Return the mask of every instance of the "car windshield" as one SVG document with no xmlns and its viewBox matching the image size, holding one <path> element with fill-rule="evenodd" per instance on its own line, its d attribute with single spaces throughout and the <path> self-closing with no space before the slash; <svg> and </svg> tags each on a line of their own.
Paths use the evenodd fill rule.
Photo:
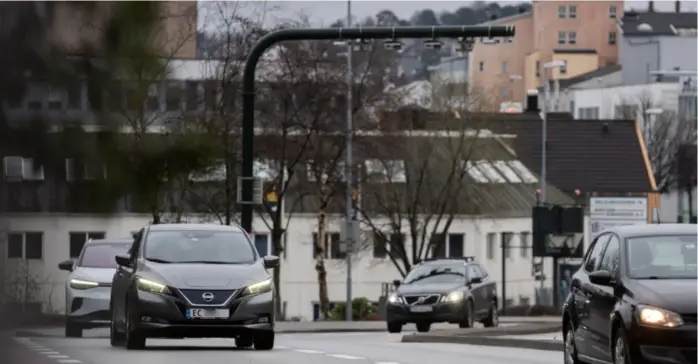
<svg viewBox="0 0 698 364">
<path fill-rule="evenodd" d="M 206 230 L 199 231 L 187 230 L 179 231 L 152 231 L 148 233 L 145 245 L 145 259 L 162 263 L 198 263 L 221 264 L 249 264 L 255 261 L 256 254 L 250 242 L 245 234 L 239 232 Z"/>
<path fill-rule="evenodd" d="M 421 284 L 444 283 L 453 283 L 465 281 L 465 267 L 462 265 L 447 265 L 443 266 L 431 265 L 426 265 L 415 268 L 408 274 L 404 281 L 405 284 Z"/>
<path fill-rule="evenodd" d="M 128 250 L 131 244 L 127 243 L 94 243 L 87 245 L 77 265 L 80 267 L 91 268 L 116 268 L 117 264 L 115 260 L 115 256 L 121 254 L 125 254 Z"/>
<path fill-rule="evenodd" d="M 627 242 L 628 268 L 630 277 L 637 279 L 696 279 L 697 275 L 696 256 L 696 247 L 697 239 L 696 235 L 670 235 L 668 236 L 653 236 L 629 238 Z"/>
</svg>

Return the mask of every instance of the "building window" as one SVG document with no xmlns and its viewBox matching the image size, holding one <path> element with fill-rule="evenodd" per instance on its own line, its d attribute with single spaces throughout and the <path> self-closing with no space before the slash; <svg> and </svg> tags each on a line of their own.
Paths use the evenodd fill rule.
<svg viewBox="0 0 698 364">
<path fill-rule="evenodd" d="M 520 232 L 519 236 L 520 238 L 520 254 L 521 258 L 527 258 L 528 256 L 529 250 L 531 246 L 529 241 L 531 236 L 531 232 Z"/>
<path fill-rule="evenodd" d="M 562 66 L 559 67 L 559 70 L 560 74 L 567 74 L 567 61 L 565 60 Z"/>
<path fill-rule="evenodd" d="M 563 31 L 559 31 L 561 32 L 558 32 L 558 44 L 566 44 L 566 39 L 567 33 Z"/>
<path fill-rule="evenodd" d="M 342 248 L 339 233 L 327 232 L 325 236 L 324 249 L 324 259 L 343 259 L 346 257 L 346 253 Z M 318 233 L 313 233 L 313 257 L 315 258 L 319 253 L 317 245 Z"/>
<path fill-rule="evenodd" d="M 615 105 L 615 119 L 620 120 L 635 120 L 638 116 L 638 105 L 627 104 Z"/>
<path fill-rule="evenodd" d="M 507 260 L 511 257 L 512 243 L 513 238 L 514 234 L 511 232 L 502 232 L 501 235 L 501 240 L 502 244 L 501 249 L 504 249 L 504 255 Z"/>
<path fill-rule="evenodd" d="M 558 18 L 563 19 L 567 17 L 567 6 L 563 5 L 560 5 L 558 8 Z"/>
<path fill-rule="evenodd" d="M 577 7 L 573 5 L 572 5 L 568 7 L 568 17 L 572 19 L 577 17 Z"/>
<path fill-rule="evenodd" d="M 617 36 L 616 32 L 609 32 L 608 35 L 608 43 L 612 45 L 616 44 L 617 40 Z"/>
<path fill-rule="evenodd" d="M 535 71 L 536 77 L 540 77 L 541 75 L 541 64 L 539 60 L 538 59 L 535 63 Z"/>
<path fill-rule="evenodd" d="M 485 62 L 481 61 L 479 63 L 479 71 L 482 71 L 480 72 L 484 71 L 484 63 Z"/>
<path fill-rule="evenodd" d="M 70 258 L 75 258 L 79 257 L 81 253 L 84 246 L 88 240 L 95 239 L 104 239 L 106 234 L 103 232 L 69 232 L 69 250 Z"/>
<path fill-rule="evenodd" d="M 576 44 L 576 37 L 577 33 L 575 32 L 569 32 L 568 35 L 568 43 L 571 44 Z"/>
<path fill-rule="evenodd" d="M 503 61 L 502 64 L 502 73 L 507 74 L 508 74 L 508 61 Z"/>
<path fill-rule="evenodd" d="M 597 107 L 587 107 L 583 108 L 578 108 L 577 111 L 577 117 L 578 119 L 582 119 L 595 120 L 599 118 L 599 108 Z"/>
<path fill-rule="evenodd" d="M 504 86 L 501 91 L 502 95 L 502 98 L 508 98 L 509 96 L 509 90 L 508 86 Z"/>
<path fill-rule="evenodd" d="M 261 233 L 260 234 L 254 233 L 254 244 L 260 256 L 263 257 L 269 255 L 269 251 L 273 251 L 273 247 L 270 247 L 270 242 L 269 235 Z"/>
<path fill-rule="evenodd" d="M 449 234 L 448 238 L 447 251 L 447 256 L 453 258 L 459 258 L 464 256 L 464 251 L 465 235 L 462 233 L 455 233 L 453 234 Z"/>
<path fill-rule="evenodd" d="M 617 7 L 615 6 L 610 6 L 609 9 L 609 18 L 614 19 L 617 17 Z"/>
<path fill-rule="evenodd" d="M 436 234 L 432 236 L 430 240 L 431 252 L 431 256 L 434 258 L 461 258 L 464 254 L 464 245 L 465 235 L 462 233 L 453 233 L 445 236 L 442 234 Z"/>
<path fill-rule="evenodd" d="M 43 232 L 11 232 L 7 234 L 7 248 L 6 255 L 8 259 L 42 260 L 43 256 Z"/>
<path fill-rule="evenodd" d="M 496 259 L 495 258 L 496 244 L 497 238 L 497 234 L 495 233 L 488 233 L 487 236 L 487 244 L 486 251 L 487 259 L 492 260 Z"/>
</svg>

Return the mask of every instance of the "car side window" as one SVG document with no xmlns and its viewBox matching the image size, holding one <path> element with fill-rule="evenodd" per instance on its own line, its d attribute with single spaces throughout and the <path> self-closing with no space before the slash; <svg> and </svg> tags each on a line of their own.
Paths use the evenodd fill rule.
<svg viewBox="0 0 698 364">
<path fill-rule="evenodd" d="M 614 277 L 618 271 L 620 260 L 620 241 L 618 237 L 614 234 L 612 234 L 609 240 L 602 259 L 598 269 L 608 271 Z"/>
<path fill-rule="evenodd" d="M 596 271 L 599 264 L 609 238 L 609 234 L 603 234 L 596 239 L 591 248 L 587 256 L 584 266 L 585 272 L 592 272 Z"/>
<path fill-rule="evenodd" d="M 476 266 L 470 265 L 468 268 L 467 273 L 468 271 L 468 280 L 471 280 L 475 278 L 482 278 L 482 277 L 479 271 Z"/>
</svg>

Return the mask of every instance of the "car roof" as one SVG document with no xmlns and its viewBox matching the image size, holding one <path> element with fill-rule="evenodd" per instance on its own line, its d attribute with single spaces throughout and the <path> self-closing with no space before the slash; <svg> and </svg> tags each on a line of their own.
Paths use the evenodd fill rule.
<svg viewBox="0 0 698 364">
<path fill-rule="evenodd" d="M 181 230 L 188 231 L 198 230 L 211 231 L 222 231 L 239 232 L 241 233 L 245 231 L 240 227 L 236 226 L 213 224 L 191 224 L 187 223 L 185 224 L 154 224 L 149 226 L 149 231 L 183 231 Z"/>
<path fill-rule="evenodd" d="M 694 235 L 698 234 L 697 231 L 698 225 L 694 224 L 648 224 L 646 225 L 633 225 L 621 226 L 610 229 L 607 231 L 614 232 L 627 238 L 627 237 L 655 235 Z"/>
<path fill-rule="evenodd" d="M 87 242 L 88 245 L 97 244 L 112 244 L 119 243 L 128 244 L 133 243 L 133 239 L 125 238 L 110 238 L 108 239 L 92 239 Z"/>
<path fill-rule="evenodd" d="M 438 259 L 425 260 L 418 265 L 425 266 L 429 266 L 433 265 L 435 266 L 448 264 L 449 265 L 457 264 L 461 265 L 478 264 L 473 260 L 468 260 L 456 258 L 442 258 Z"/>
</svg>

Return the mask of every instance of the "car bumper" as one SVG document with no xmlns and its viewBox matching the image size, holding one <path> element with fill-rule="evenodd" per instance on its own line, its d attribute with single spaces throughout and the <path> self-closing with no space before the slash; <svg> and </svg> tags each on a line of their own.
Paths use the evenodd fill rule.
<svg viewBox="0 0 698 364">
<path fill-rule="evenodd" d="M 181 338 L 212 337 L 236 337 L 242 334 L 258 331 L 274 331 L 274 302 L 273 293 L 269 292 L 255 296 L 232 299 L 226 306 L 205 308 L 227 309 L 229 313 L 229 317 L 225 319 L 187 319 L 185 315 L 187 309 L 200 307 L 191 305 L 178 297 L 166 295 L 138 292 L 137 311 L 140 318 L 139 328 L 149 337 Z"/>
<path fill-rule="evenodd" d="M 411 309 L 413 306 L 402 304 L 388 304 L 387 309 L 387 321 L 392 322 L 414 323 L 421 322 L 430 322 L 434 323 L 439 322 L 459 322 L 463 320 L 465 316 L 465 306 L 463 302 L 458 303 L 440 303 L 432 305 L 433 311 L 429 312 L 412 312 Z"/>
<path fill-rule="evenodd" d="M 646 360 L 652 363 L 663 364 L 694 364 L 698 362 L 696 358 L 696 343 L 698 339 L 697 332 L 698 327 L 694 324 L 674 329 L 658 329 L 643 327 L 638 325 L 634 328 L 631 342 L 638 347 L 640 355 Z"/>
<path fill-rule="evenodd" d="M 76 290 L 71 288 L 68 295 L 66 315 L 68 322 L 87 328 L 95 327 L 108 326 L 111 320 L 110 305 L 110 301 L 111 289 L 107 287 L 100 287 L 86 290 Z"/>
</svg>

